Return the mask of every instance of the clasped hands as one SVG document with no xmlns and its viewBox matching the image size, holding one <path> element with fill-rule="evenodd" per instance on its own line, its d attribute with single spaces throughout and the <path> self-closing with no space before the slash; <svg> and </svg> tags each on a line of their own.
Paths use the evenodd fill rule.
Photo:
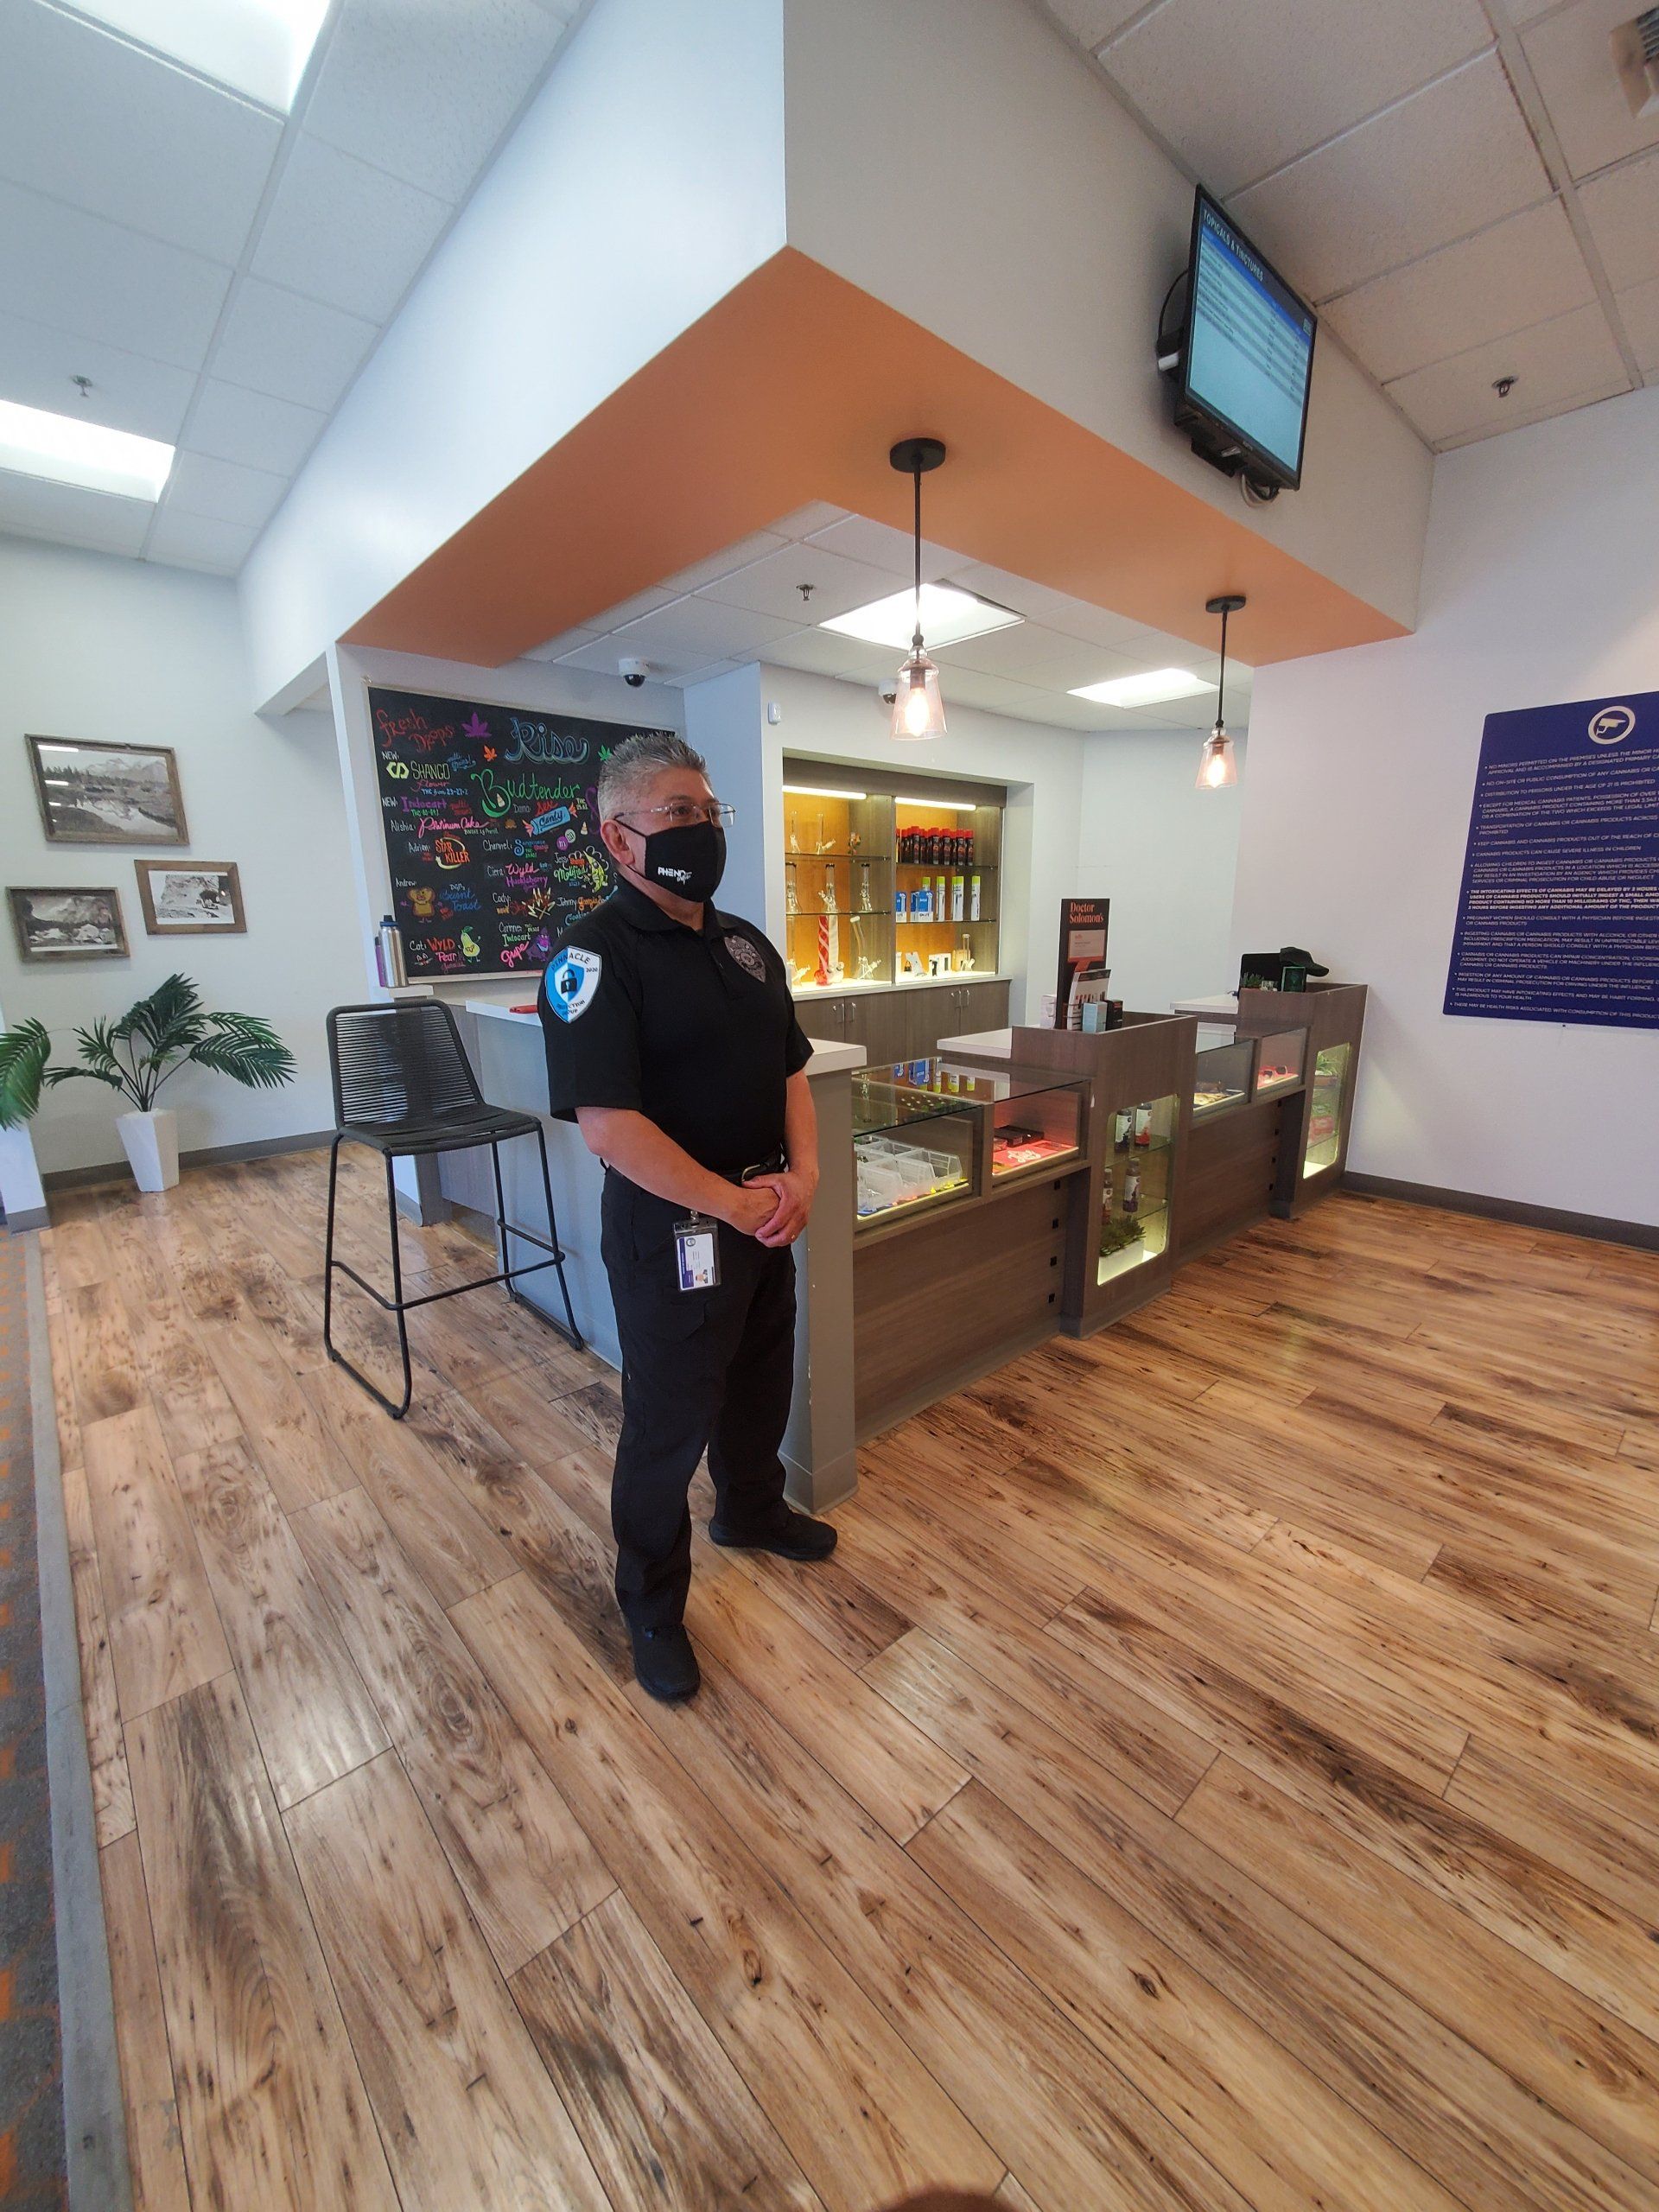
<svg viewBox="0 0 1659 2212">
<path fill-rule="evenodd" d="M 748 1183 L 733 1187 L 731 1201 L 723 1216 L 731 1226 L 772 1249 L 794 1243 L 805 1227 L 819 1180 L 816 1169 L 810 1173 L 792 1170 L 756 1176 Z"/>
</svg>

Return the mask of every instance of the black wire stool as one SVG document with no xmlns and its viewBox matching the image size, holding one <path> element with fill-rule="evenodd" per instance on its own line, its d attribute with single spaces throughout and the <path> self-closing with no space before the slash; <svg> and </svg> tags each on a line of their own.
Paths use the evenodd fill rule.
<svg viewBox="0 0 1659 2212">
<path fill-rule="evenodd" d="M 544 1130 L 537 1116 L 494 1107 L 483 1100 L 449 1007 L 433 1000 L 335 1007 L 326 1018 L 337 1129 L 330 1150 L 324 1295 L 324 1342 L 330 1359 L 346 1369 L 396 1420 L 406 1414 L 412 1395 L 412 1374 L 406 1315 L 417 1307 L 496 1284 L 578 1350 L 584 1348 L 572 1306 L 556 1223 Z M 496 1273 L 413 1299 L 404 1296 L 394 1175 L 395 1160 L 487 1146 L 493 1157 L 499 1268 Z M 349 1140 L 380 1152 L 385 1158 L 393 1295 L 389 1299 L 334 1252 L 340 1146 Z M 333 1276 L 337 1268 L 397 1319 L 404 1380 L 401 1402 L 392 1401 L 334 1346 L 331 1333 Z M 532 1134 L 537 1141 L 547 1216 L 547 1236 L 506 1222 L 499 1146 L 507 1139 Z M 513 1287 L 517 1277 L 556 1268 L 569 1326 L 565 1328 L 522 1297 Z M 516 1236 L 551 1255 L 523 1267 L 508 1266 L 508 1236 Z"/>
</svg>

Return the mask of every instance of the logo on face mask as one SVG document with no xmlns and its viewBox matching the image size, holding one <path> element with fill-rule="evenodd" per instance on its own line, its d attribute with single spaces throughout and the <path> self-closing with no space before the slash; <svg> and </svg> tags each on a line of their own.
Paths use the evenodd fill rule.
<svg viewBox="0 0 1659 2212">
<path fill-rule="evenodd" d="M 661 866 L 656 870 L 659 877 L 683 884 L 690 880 L 690 870 Z"/>
</svg>

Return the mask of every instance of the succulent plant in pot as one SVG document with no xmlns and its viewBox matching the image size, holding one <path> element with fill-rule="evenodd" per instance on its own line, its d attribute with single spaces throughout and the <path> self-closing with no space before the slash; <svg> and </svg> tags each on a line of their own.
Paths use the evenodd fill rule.
<svg viewBox="0 0 1659 2212">
<path fill-rule="evenodd" d="M 178 1179 L 176 1115 L 154 1103 L 162 1085 L 186 1065 L 205 1067 L 253 1089 L 276 1089 L 292 1080 L 296 1064 L 292 1053 L 266 1021 L 250 1014 L 207 1012 L 194 982 L 175 973 L 114 1020 L 100 1018 L 76 1030 L 79 1062 L 53 1066 L 50 1033 L 39 1020 L 28 1020 L 0 1035 L 0 1127 L 19 1127 L 35 1113 L 44 1090 L 79 1077 L 101 1082 L 130 1101 L 130 1110 L 117 1116 L 117 1127 L 140 1189 L 155 1192 L 171 1187 Z"/>
</svg>

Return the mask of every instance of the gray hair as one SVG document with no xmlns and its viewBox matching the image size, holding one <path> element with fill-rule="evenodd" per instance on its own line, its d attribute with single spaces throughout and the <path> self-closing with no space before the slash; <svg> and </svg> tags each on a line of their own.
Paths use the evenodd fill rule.
<svg viewBox="0 0 1659 2212">
<path fill-rule="evenodd" d="M 601 765 L 596 790 L 600 821 L 612 820 L 632 805 L 642 785 L 665 769 L 683 769 L 706 775 L 707 761 L 682 737 L 671 732 L 638 733 L 621 742 Z"/>
</svg>

